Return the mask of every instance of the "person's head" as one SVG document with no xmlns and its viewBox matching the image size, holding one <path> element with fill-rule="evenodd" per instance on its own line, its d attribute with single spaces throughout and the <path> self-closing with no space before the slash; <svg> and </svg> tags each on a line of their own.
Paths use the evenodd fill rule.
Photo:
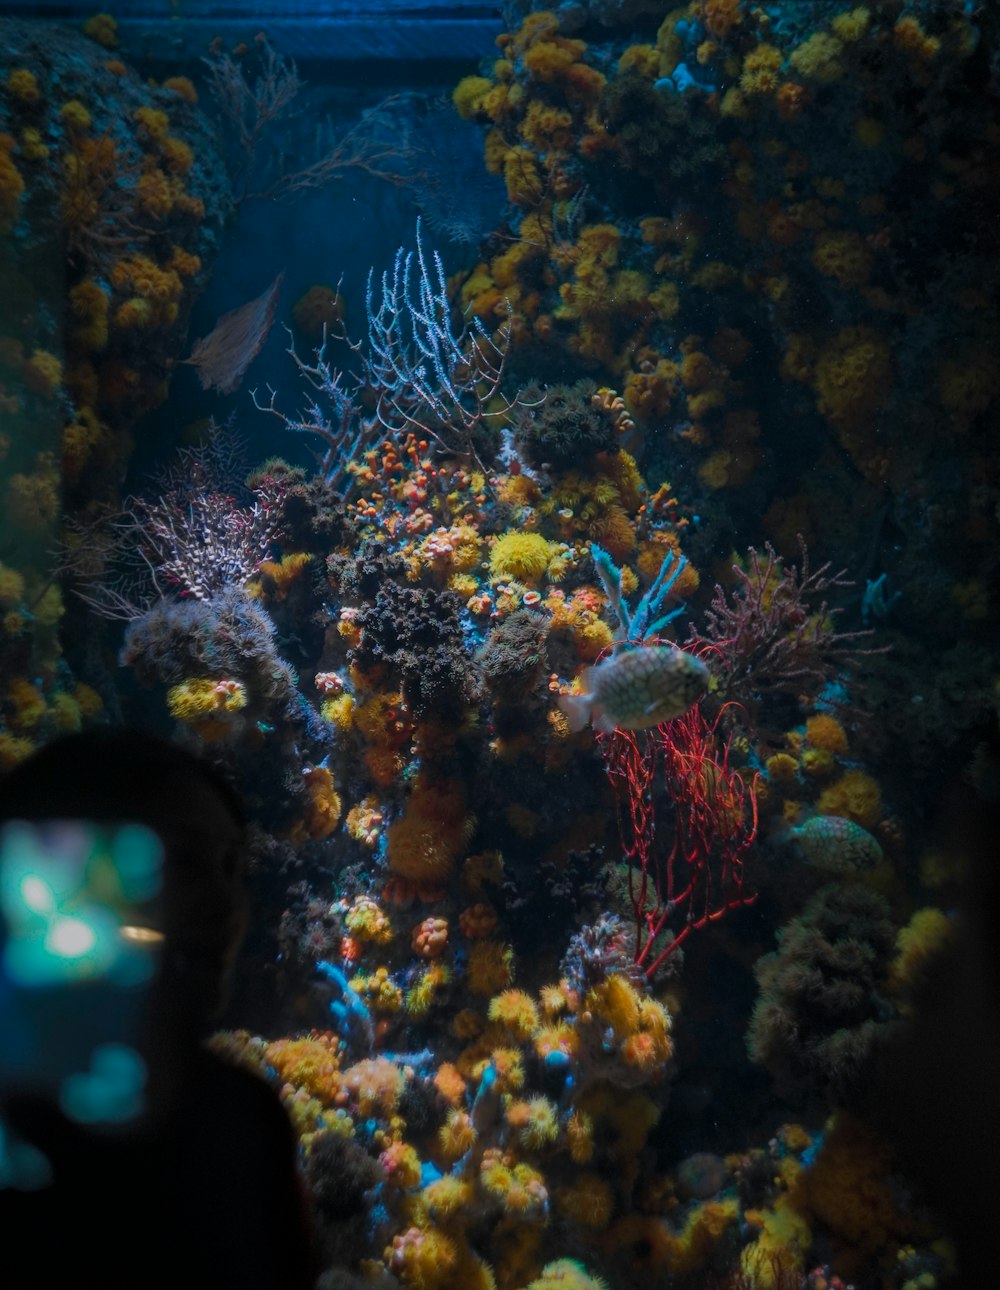
<svg viewBox="0 0 1000 1290">
<path fill-rule="evenodd" d="M 161 973 L 162 994 L 177 1023 L 203 1029 L 217 1016 L 224 1002 L 247 918 L 246 867 L 246 823 L 240 797 L 214 768 L 195 755 L 160 738 L 132 730 L 101 728 L 58 738 L 16 766 L 0 780 L 0 825 L 9 821 L 83 820 L 101 824 L 134 823 L 144 825 L 162 840 L 164 856 L 156 918 L 164 939 Z"/>
</svg>

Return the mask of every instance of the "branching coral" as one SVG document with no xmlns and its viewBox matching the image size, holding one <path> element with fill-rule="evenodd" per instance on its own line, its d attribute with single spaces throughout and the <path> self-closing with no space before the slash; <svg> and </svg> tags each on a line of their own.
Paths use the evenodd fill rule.
<svg viewBox="0 0 1000 1290">
<path fill-rule="evenodd" d="M 457 718 L 477 693 L 477 679 L 465 650 L 459 615 L 462 604 L 453 592 L 399 586 L 386 580 L 371 602 L 358 611 L 355 624 L 361 629 L 361 638 L 352 656 L 357 665 L 366 670 L 382 662 L 388 663 L 400 679 L 406 704 L 415 717 Z"/>
<path fill-rule="evenodd" d="M 719 585 L 705 619 L 705 628 L 691 631 L 686 647 L 704 650 L 724 697 L 742 704 L 750 713 L 758 712 L 762 703 L 778 696 L 816 695 L 839 670 L 856 664 L 860 657 L 873 651 L 861 643 L 871 639 L 871 631 L 837 632 L 834 623 L 838 610 L 829 608 L 825 596 L 832 590 L 852 587 L 842 571 L 831 574 L 829 562 L 811 571 L 805 544 L 800 538 L 801 566 L 783 566 L 773 548 L 767 544 L 765 561 L 751 548 L 747 569 L 734 565 L 738 587 L 728 595 Z"/>
</svg>

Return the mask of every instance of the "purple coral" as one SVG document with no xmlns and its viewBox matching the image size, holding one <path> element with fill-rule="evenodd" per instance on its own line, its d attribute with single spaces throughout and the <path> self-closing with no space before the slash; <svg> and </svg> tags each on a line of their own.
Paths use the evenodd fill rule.
<svg viewBox="0 0 1000 1290">
<path fill-rule="evenodd" d="M 830 561 L 810 571 L 807 546 L 800 535 L 801 566 L 784 565 L 771 545 L 765 545 L 766 559 L 751 547 L 746 570 L 734 565 L 738 586 L 728 592 L 717 584 L 703 631 L 692 630 L 685 647 L 704 656 L 718 682 L 720 694 L 753 712 L 763 700 L 779 696 L 817 695 L 842 668 L 856 665 L 861 656 L 883 652 L 858 645 L 873 635 L 871 631 L 837 632 L 834 623 L 840 609 L 829 607 L 826 597 L 831 591 L 853 587 L 842 570 L 832 574 Z"/>
</svg>

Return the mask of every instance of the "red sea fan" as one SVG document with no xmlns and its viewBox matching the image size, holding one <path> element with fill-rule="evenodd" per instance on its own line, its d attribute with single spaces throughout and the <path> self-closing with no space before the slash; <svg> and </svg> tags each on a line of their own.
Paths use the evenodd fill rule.
<svg viewBox="0 0 1000 1290">
<path fill-rule="evenodd" d="M 746 779 L 730 764 L 729 743 L 720 732 L 720 714 L 709 724 L 699 703 L 684 715 L 646 731 L 616 729 L 600 738 L 608 774 L 616 793 L 622 848 L 629 864 L 629 889 L 635 917 L 635 963 L 650 980 L 691 933 L 719 920 L 727 911 L 751 903 L 757 898 L 745 881 L 745 862 L 757 835 L 756 776 Z"/>
</svg>

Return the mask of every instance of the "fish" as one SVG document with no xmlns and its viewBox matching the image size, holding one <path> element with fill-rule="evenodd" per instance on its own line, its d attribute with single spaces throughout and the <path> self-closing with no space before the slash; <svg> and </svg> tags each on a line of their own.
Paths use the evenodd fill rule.
<svg viewBox="0 0 1000 1290">
<path fill-rule="evenodd" d="M 616 650 L 598 664 L 585 670 L 581 677 L 583 692 L 559 696 L 559 707 L 567 718 L 571 732 L 579 732 L 590 722 L 594 729 L 606 733 L 616 729 L 638 730 L 650 728 L 687 712 L 709 689 L 710 672 L 704 662 L 693 654 L 669 644 L 649 644 Z"/>
<path fill-rule="evenodd" d="M 878 840 L 864 828 L 850 820 L 842 817 L 817 815 L 800 825 L 780 832 L 774 839 L 779 842 L 793 842 L 797 844 L 804 860 L 813 867 L 834 876 L 845 876 L 872 871 L 882 862 L 883 852 Z"/>
</svg>

